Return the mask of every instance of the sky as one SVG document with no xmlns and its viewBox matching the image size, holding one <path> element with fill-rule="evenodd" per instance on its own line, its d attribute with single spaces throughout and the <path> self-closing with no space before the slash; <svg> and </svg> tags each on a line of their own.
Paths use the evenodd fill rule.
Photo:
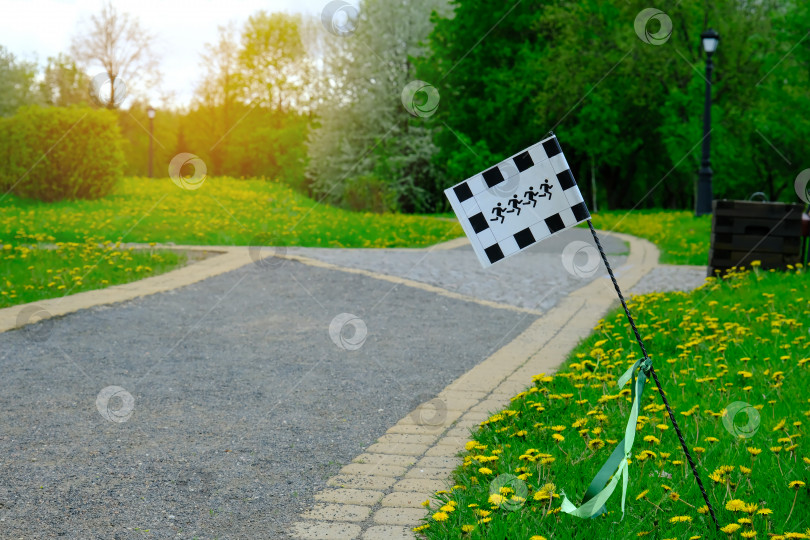
<svg viewBox="0 0 810 540">
<path fill-rule="evenodd" d="M 234 20 L 238 29 L 250 15 L 260 10 L 269 12 L 306 13 L 319 16 L 328 0 L 113 0 L 113 5 L 119 10 L 137 18 L 143 27 L 157 36 L 153 49 L 158 55 L 163 76 L 162 88 L 174 92 L 177 98 L 173 105 L 187 105 L 201 74 L 199 63 L 204 44 L 216 41 L 217 27 Z M 69 50 L 72 37 L 89 25 L 90 16 L 100 11 L 103 0 L 0 0 L 0 43 L 18 58 L 44 64 L 47 58 Z M 348 2 L 356 6 L 358 0 Z"/>
</svg>

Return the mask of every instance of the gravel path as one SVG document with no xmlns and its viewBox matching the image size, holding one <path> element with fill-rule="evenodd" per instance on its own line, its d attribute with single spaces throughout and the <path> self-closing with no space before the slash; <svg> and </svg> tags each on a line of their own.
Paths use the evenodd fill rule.
<svg viewBox="0 0 810 540">
<path fill-rule="evenodd" d="M 93 308 L 0 335 L 0 408 L 0 538 L 35 537 L 127 538 L 148 529 L 152 538 L 281 538 L 298 513 L 312 505 L 312 495 L 335 473 L 407 413 L 523 331 L 535 318 L 526 314 L 481 306 L 362 276 L 286 262 L 282 266 L 261 269 L 253 265 L 177 290 L 111 306 Z M 355 313 L 368 327 L 367 341 L 357 350 L 343 350 L 330 339 L 329 326 L 334 317 L 342 312 Z M 544 261 L 522 257 L 533 268 L 524 275 L 548 276 L 558 272 L 559 257 Z M 536 276 L 531 294 L 550 286 Z M 353 348 L 350 331 L 343 346 Z M 572 280 L 569 288 L 582 286 L 581 280 Z"/>
<path fill-rule="evenodd" d="M 393 275 L 437 286 L 464 295 L 519 307 L 546 311 L 570 292 L 583 286 L 591 279 L 607 276 L 600 261 L 595 276 L 586 271 L 583 278 L 564 269 L 562 253 L 573 242 L 587 243 L 589 247 L 573 256 L 573 264 L 587 269 L 589 250 L 598 257 L 590 232 L 586 229 L 568 229 L 536 245 L 517 256 L 505 260 L 487 270 L 482 269 L 470 245 L 448 250 L 425 251 L 421 250 L 386 249 L 381 250 L 359 249 L 291 248 L 287 252 L 291 255 L 302 255 L 338 265 Z M 615 254 L 627 253 L 628 249 L 623 242 L 612 236 L 604 235 L 600 239 L 613 267 L 618 269 L 625 261 L 627 257 Z"/>
<path fill-rule="evenodd" d="M 488 307 L 366 277 L 287 261 L 280 266 L 248 266 L 171 292 L 82 311 L 0 335 L 0 538 L 141 538 L 148 529 L 150 538 L 281 538 L 327 480 L 402 417 L 522 332 L 534 319 L 533 315 Z M 588 232 L 574 229 L 483 273 L 469 247 L 430 252 L 411 250 L 289 250 L 327 261 L 395 274 L 489 300 L 544 310 L 588 281 L 563 270 L 560 252 L 574 240 L 590 241 Z M 347 327 L 368 328 L 365 343 L 350 331 L 330 333 L 330 325 L 341 312 L 358 316 Z M 607 236 L 602 240 L 610 253 L 627 251 L 622 243 Z M 618 267 L 625 258 L 612 255 L 611 261 Z"/>
</svg>

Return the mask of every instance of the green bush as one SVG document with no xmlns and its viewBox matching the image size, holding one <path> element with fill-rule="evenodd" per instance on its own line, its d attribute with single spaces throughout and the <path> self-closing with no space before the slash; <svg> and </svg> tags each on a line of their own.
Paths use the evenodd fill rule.
<svg viewBox="0 0 810 540">
<path fill-rule="evenodd" d="M 121 149 L 122 139 L 115 115 L 111 111 L 86 108 L 32 107 L 20 108 L 16 115 L 0 120 L 0 182 L 3 192 L 11 190 L 18 196 L 49 202 L 67 199 L 96 199 L 108 195 L 122 175 L 123 154 Z"/>
<path fill-rule="evenodd" d="M 371 175 L 364 175 L 362 176 L 350 178 L 345 181 L 343 194 L 344 206 L 353 211 L 366 211 L 377 213 L 393 212 L 397 210 L 396 206 L 395 195 L 388 187 L 385 182 Z"/>
</svg>

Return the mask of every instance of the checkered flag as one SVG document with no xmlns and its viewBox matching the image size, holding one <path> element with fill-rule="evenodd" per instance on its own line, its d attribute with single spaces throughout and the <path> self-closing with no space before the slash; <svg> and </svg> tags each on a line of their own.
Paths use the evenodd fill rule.
<svg viewBox="0 0 810 540">
<path fill-rule="evenodd" d="M 589 219 L 589 212 L 556 137 L 552 135 L 491 168 L 444 191 L 483 267 L 488 267 L 560 231 Z"/>
</svg>

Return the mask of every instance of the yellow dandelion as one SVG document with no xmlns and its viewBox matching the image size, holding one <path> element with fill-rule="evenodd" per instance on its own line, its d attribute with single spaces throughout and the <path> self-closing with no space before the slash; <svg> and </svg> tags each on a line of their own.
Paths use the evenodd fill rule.
<svg viewBox="0 0 810 540">
<path fill-rule="evenodd" d="M 675 516 L 669 519 L 670 524 L 671 523 L 680 523 L 689 522 L 693 521 L 691 516 Z"/>
<path fill-rule="evenodd" d="M 725 506 L 726 510 L 733 511 L 741 511 L 745 509 L 745 502 L 739 499 L 732 499 L 727 502 Z"/>
</svg>

